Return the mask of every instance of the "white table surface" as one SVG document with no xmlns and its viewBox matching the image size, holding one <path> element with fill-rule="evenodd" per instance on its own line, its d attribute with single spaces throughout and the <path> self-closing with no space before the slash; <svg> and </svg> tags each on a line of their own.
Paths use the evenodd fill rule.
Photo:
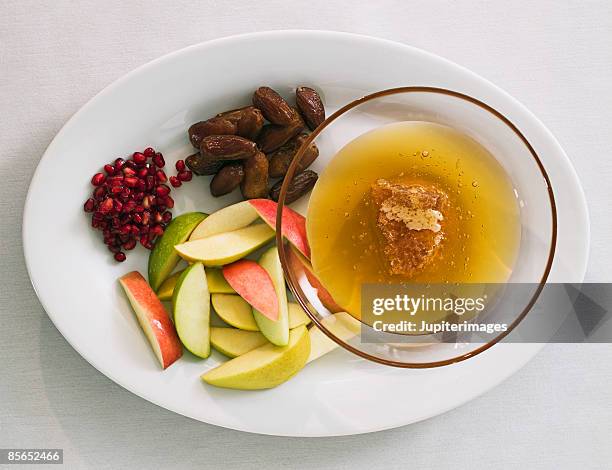
<svg viewBox="0 0 612 470">
<path fill-rule="evenodd" d="M 159 56 L 191 44 L 233 34 L 274 29 L 329 29 L 362 33 L 399 41 L 434 52 L 469 68 L 496 83 L 528 106 L 555 134 L 571 158 L 584 185 L 592 219 L 592 244 L 588 281 L 612 280 L 612 144 L 612 4 L 608 1 L 483 1 L 327 0 L 191 1 L 173 2 L 117 1 L 91 2 L 0 0 L 0 221 L 0 447 L 63 447 L 67 468 L 316 468 L 547 468 L 610 468 L 612 457 L 612 345 L 550 345 L 517 374 L 492 391 L 462 407 L 428 421 L 398 429 L 360 436 L 306 440 L 260 436 L 217 428 L 173 414 L 132 395 L 96 371 L 73 350 L 51 324 L 31 288 L 24 264 L 21 243 L 21 215 L 29 181 L 45 148 L 64 122 L 95 93 L 130 70 Z"/>
</svg>

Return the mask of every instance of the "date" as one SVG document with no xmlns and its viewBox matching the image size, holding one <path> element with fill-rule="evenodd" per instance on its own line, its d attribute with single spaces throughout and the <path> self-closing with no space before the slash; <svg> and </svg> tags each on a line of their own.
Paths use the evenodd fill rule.
<svg viewBox="0 0 612 470">
<path fill-rule="evenodd" d="M 298 87 L 296 91 L 296 101 L 298 108 L 302 114 L 309 128 L 312 130 L 316 129 L 325 119 L 325 110 L 320 95 L 314 89 L 307 87 Z"/>
<path fill-rule="evenodd" d="M 240 186 L 242 194 L 245 199 L 264 198 L 268 196 L 268 160 L 264 153 L 258 152 L 244 162 L 244 176 Z"/>
<path fill-rule="evenodd" d="M 235 135 L 211 135 L 203 138 L 200 144 L 200 154 L 205 158 L 212 160 L 239 160 L 246 159 L 256 154 L 257 150 L 257 146 L 254 142 L 242 137 Z"/>
<path fill-rule="evenodd" d="M 285 197 L 285 203 L 289 204 L 297 200 L 310 191 L 315 185 L 318 178 L 318 174 L 311 170 L 307 170 L 295 175 L 289 185 Z M 271 199 L 278 202 L 283 179 L 271 187 L 269 195 Z"/>
<path fill-rule="evenodd" d="M 216 174 L 212 179 L 210 183 L 210 191 L 213 197 L 218 197 L 230 193 L 240 185 L 245 175 L 243 164 L 239 162 L 233 162 L 224 165 Z"/>
<path fill-rule="evenodd" d="M 284 126 L 290 125 L 294 120 L 294 113 L 291 107 L 276 91 L 269 87 L 260 87 L 255 92 L 253 96 L 253 104 L 256 108 L 260 109 L 264 117 L 273 124 Z"/>
<path fill-rule="evenodd" d="M 269 154 L 269 175 L 273 178 L 284 177 L 291 163 L 299 150 L 308 137 L 307 133 L 301 133 L 276 150 Z M 311 143 L 305 151 L 301 158 L 296 171 L 298 172 L 304 170 L 310 166 L 319 155 L 319 150 L 315 144 Z"/>
</svg>

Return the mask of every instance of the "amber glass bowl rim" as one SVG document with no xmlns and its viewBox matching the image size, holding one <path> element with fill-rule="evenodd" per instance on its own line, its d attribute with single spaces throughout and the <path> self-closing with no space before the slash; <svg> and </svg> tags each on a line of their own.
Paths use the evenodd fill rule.
<svg viewBox="0 0 612 470">
<path fill-rule="evenodd" d="M 448 365 L 466 360 L 479 354 L 496 344 L 513 331 L 529 312 L 535 304 L 545 285 L 551 270 L 555 253 L 557 238 L 557 213 L 554 195 L 550 179 L 541 160 L 531 144 L 520 130 L 509 119 L 496 109 L 473 97 L 459 92 L 444 88 L 424 86 L 408 86 L 387 89 L 372 93 L 353 101 L 342 107 L 332 114 L 311 133 L 303 143 L 290 165 L 281 187 L 278 202 L 276 224 L 276 238 L 281 265 L 289 287 L 297 301 L 317 327 L 332 340 L 345 349 L 365 359 L 385 365 L 403 368 L 430 368 Z M 383 97 L 404 93 L 430 93 L 448 96 L 463 100 L 481 108 L 496 117 L 512 130 L 527 148 L 537 165 L 546 183 L 549 197 L 552 221 L 552 230 L 548 258 L 539 284 L 531 298 L 522 311 L 506 330 L 488 342 L 473 351 L 444 360 L 431 362 L 415 363 L 396 361 L 375 356 L 367 353 L 341 340 L 334 335 L 324 326 L 319 318 L 311 312 L 308 301 L 297 281 L 289 265 L 285 250 L 281 227 L 282 223 L 282 213 L 289 182 L 292 180 L 299 163 L 307 148 L 327 126 L 346 113 L 364 103 Z"/>
</svg>

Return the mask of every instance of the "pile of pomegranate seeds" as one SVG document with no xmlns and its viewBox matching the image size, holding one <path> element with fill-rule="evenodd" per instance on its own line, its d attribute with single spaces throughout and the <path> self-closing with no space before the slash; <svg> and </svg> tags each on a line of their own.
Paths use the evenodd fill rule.
<svg viewBox="0 0 612 470">
<path fill-rule="evenodd" d="M 142 152 L 135 152 L 130 159 L 117 158 L 114 162 L 104 165 L 104 171 L 96 173 L 90 181 L 95 188 L 92 195 L 84 204 L 84 212 L 92 213 L 91 226 L 102 231 L 104 243 L 113 254 L 116 261 L 123 262 L 126 258 L 125 252 L 134 249 L 138 242 L 147 249 L 151 249 L 156 239 L 162 236 L 167 225 L 172 219 L 171 210 L 174 206 L 174 201 L 170 195 L 171 188 L 165 184 L 169 180 L 164 171 L 165 162 L 162 154 L 149 147 Z M 190 181 L 193 175 L 190 170 L 185 170 L 185 163 L 180 159 L 176 165 L 178 175 L 169 177 L 173 187 L 178 187 L 185 181 Z M 175 186 L 174 179 L 179 183 Z"/>
</svg>

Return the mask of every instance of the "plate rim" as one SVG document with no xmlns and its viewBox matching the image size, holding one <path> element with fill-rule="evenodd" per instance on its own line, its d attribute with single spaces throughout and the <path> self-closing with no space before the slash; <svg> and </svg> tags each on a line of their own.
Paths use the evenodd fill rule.
<svg viewBox="0 0 612 470">
<path fill-rule="evenodd" d="M 519 370 L 537 354 L 546 344 L 533 345 L 533 351 L 523 360 L 506 369 L 504 377 L 490 385 L 480 389 L 464 399 L 441 408 L 434 412 L 410 421 L 396 422 L 386 425 L 372 426 L 366 430 L 310 433 L 306 434 L 297 432 L 289 433 L 264 432 L 226 424 L 216 420 L 205 421 L 198 417 L 192 416 L 174 407 L 166 405 L 130 389 L 129 385 L 115 378 L 109 373 L 96 365 L 97 361 L 81 351 L 66 335 L 54 319 L 41 295 L 33 276 L 28 254 L 28 211 L 32 203 L 33 188 L 38 182 L 42 165 L 52 152 L 56 144 L 78 119 L 81 113 L 125 82 L 155 66 L 161 62 L 189 53 L 193 49 L 205 50 L 233 42 L 277 36 L 316 36 L 334 39 L 355 40 L 363 40 L 410 51 L 461 70 L 477 80 L 483 82 L 510 101 L 529 117 L 565 160 L 565 168 L 580 196 L 577 206 L 581 207 L 581 215 L 585 221 L 583 240 L 585 254 L 583 264 L 577 271 L 577 276 L 584 280 L 590 252 L 590 216 L 584 190 L 574 166 L 554 135 L 527 107 L 503 89 L 481 76 L 463 66 L 438 55 L 413 46 L 390 40 L 367 35 L 344 32 L 312 29 L 290 29 L 247 33 L 218 38 L 194 44 L 165 54 L 139 66 L 108 84 L 82 105 L 65 123 L 50 142 L 40 159 L 30 180 L 22 214 L 22 242 L 25 265 L 33 289 L 45 312 L 55 327 L 75 351 L 96 370 L 129 392 L 158 406 L 194 420 L 229 429 L 266 435 L 312 437 L 354 435 L 396 428 L 434 417 L 456 408 L 480 396 L 500 384 Z"/>
</svg>

